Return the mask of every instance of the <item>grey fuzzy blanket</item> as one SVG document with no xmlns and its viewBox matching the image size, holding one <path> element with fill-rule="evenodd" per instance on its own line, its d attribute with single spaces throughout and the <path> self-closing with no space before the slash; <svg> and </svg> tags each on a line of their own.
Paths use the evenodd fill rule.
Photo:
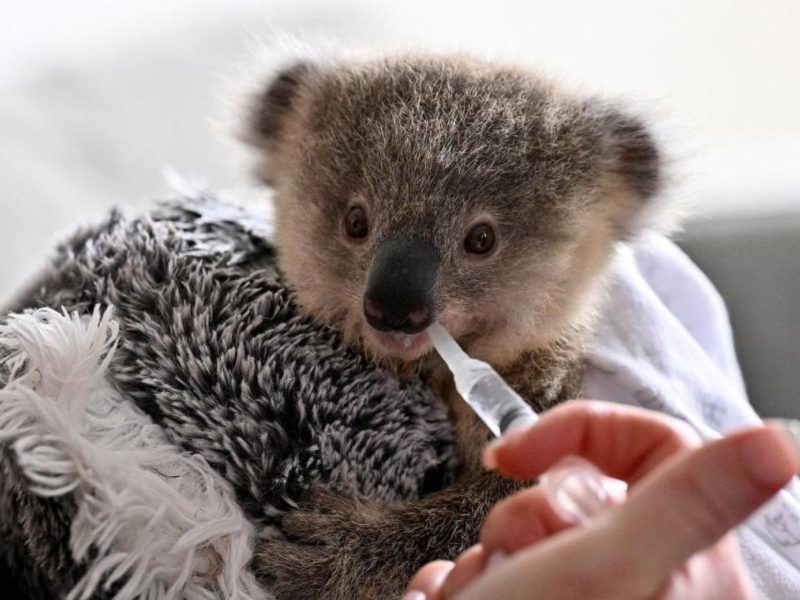
<svg viewBox="0 0 800 600">
<path fill-rule="evenodd" d="M 266 235 L 266 218 L 199 195 L 167 202 L 148 215 L 130 219 L 115 211 L 100 225 L 80 231 L 58 247 L 45 272 L 4 311 L 4 315 L 45 307 L 96 316 L 91 326 L 106 327 L 95 307 L 113 307 L 113 318 L 119 329 L 98 356 L 110 356 L 104 378 L 126 403 L 135 403 L 162 431 L 166 441 L 187 456 L 211 467 L 230 487 L 246 519 L 258 531 L 275 524 L 275 517 L 293 508 L 302 495 L 318 486 L 387 501 L 410 498 L 440 488 L 455 469 L 452 433 L 445 409 L 420 380 L 399 380 L 340 343 L 338 334 L 297 314 L 289 291 L 275 267 L 275 253 Z M 7 590 L 16 589 L 27 598 L 63 597 L 74 587 L 102 551 L 93 543 L 77 558 L 72 528 L 80 505 L 73 492 L 42 494 L 23 471 L 18 447 L 7 437 L 0 447 L 0 557 Z M 96 597 L 118 593 L 135 568 L 125 571 L 106 591 L 88 586 Z M 21 363 L 8 362 L 0 372 L 0 386 L 10 388 Z"/>
</svg>

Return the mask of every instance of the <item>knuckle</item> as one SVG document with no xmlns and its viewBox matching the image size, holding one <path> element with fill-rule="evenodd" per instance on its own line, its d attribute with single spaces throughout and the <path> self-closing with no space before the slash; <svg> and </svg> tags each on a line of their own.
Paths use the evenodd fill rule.
<svg viewBox="0 0 800 600">
<path fill-rule="evenodd" d="M 691 425 L 687 422 L 679 419 L 673 418 L 672 427 L 676 440 L 680 442 L 688 448 L 697 448 L 701 446 L 703 441 L 698 431 Z"/>
<path fill-rule="evenodd" d="M 709 479 L 698 472 L 690 470 L 682 474 L 676 483 L 676 497 L 682 500 L 670 504 L 673 515 L 673 520 L 682 524 L 682 528 L 697 539 L 699 544 L 708 544 L 715 541 L 729 529 L 736 521 L 734 511 L 721 499 L 720 495 L 715 492 Z"/>
</svg>

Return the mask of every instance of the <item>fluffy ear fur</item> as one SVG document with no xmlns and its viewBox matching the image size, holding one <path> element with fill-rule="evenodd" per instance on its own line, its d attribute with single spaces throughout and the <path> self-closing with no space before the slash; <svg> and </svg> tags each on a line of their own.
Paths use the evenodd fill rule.
<svg viewBox="0 0 800 600">
<path fill-rule="evenodd" d="M 604 106 L 595 119 L 601 141 L 600 148 L 604 169 L 609 179 L 607 194 L 611 204 L 609 214 L 614 228 L 621 238 L 629 237 L 639 230 L 652 227 L 652 220 L 657 210 L 657 200 L 664 185 L 664 157 L 655 137 L 643 120 L 613 107 Z"/>
<path fill-rule="evenodd" d="M 603 117 L 606 134 L 607 148 L 611 155 L 611 171 L 621 177 L 635 194 L 644 200 L 659 192 L 662 182 L 662 165 L 661 154 L 652 135 L 644 123 L 634 117 L 617 112 L 613 112 Z"/>
<path fill-rule="evenodd" d="M 331 39 L 321 38 L 303 40 L 287 35 L 278 34 L 259 42 L 253 51 L 253 58 L 235 79 L 231 95 L 235 100 L 233 108 L 239 115 L 237 137 L 248 144 L 260 148 L 269 148 L 281 134 L 287 118 L 291 116 L 303 87 L 311 82 L 316 74 L 348 57 Z"/>
<path fill-rule="evenodd" d="M 238 73 L 232 75 L 229 80 L 223 103 L 226 110 L 224 118 L 228 125 L 233 124 L 233 133 L 235 138 L 256 150 L 252 167 L 257 177 L 269 184 L 273 178 L 273 169 L 271 165 L 276 148 L 292 117 L 298 113 L 298 108 L 304 88 L 312 83 L 316 75 L 347 56 L 333 41 L 325 38 L 316 38 L 308 42 L 286 35 L 277 34 L 257 43 L 252 52 L 252 59 L 242 66 Z"/>
<path fill-rule="evenodd" d="M 293 111 L 293 104 L 296 100 L 304 80 L 312 76 L 316 67 L 310 62 L 298 62 L 281 70 L 269 81 L 260 95 L 256 95 L 251 104 L 249 118 L 249 141 L 259 146 L 273 142 L 281 133 L 284 123 Z"/>
</svg>

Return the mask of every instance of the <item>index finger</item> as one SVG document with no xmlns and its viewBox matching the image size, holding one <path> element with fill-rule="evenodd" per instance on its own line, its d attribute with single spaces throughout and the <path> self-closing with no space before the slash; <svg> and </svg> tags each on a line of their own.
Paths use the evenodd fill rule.
<svg viewBox="0 0 800 600">
<path fill-rule="evenodd" d="M 569 455 L 580 456 L 592 462 L 607 475 L 633 483 L 665 459 L 677 453 L 699 446 L 701 442 L 698 434 L 688 425 L 677 419 L 645 409 L 597 401 L 569 401 L 547 412 L 532 426 L 512 432 L 487 449 L 484 455 L 484 465 L 514 478 L 533 479 L 545 472 L 558 460 Z"/>
</svg>

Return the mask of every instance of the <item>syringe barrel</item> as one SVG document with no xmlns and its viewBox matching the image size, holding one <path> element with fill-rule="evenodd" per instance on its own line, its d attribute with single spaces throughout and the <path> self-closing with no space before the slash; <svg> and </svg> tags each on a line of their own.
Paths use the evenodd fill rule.
<svg viewBox="0 0 800 600">
<path fill-rule="evenodd" d="M 456 385 L 459 392 L 492 432 L 497 437 L 514 427 L 535 422 L 538 418 L 533 410 L 490 366 L 480 361 L 471 361 L 471 377 L 461 382 L 456 377 Z"/>
</svg>

